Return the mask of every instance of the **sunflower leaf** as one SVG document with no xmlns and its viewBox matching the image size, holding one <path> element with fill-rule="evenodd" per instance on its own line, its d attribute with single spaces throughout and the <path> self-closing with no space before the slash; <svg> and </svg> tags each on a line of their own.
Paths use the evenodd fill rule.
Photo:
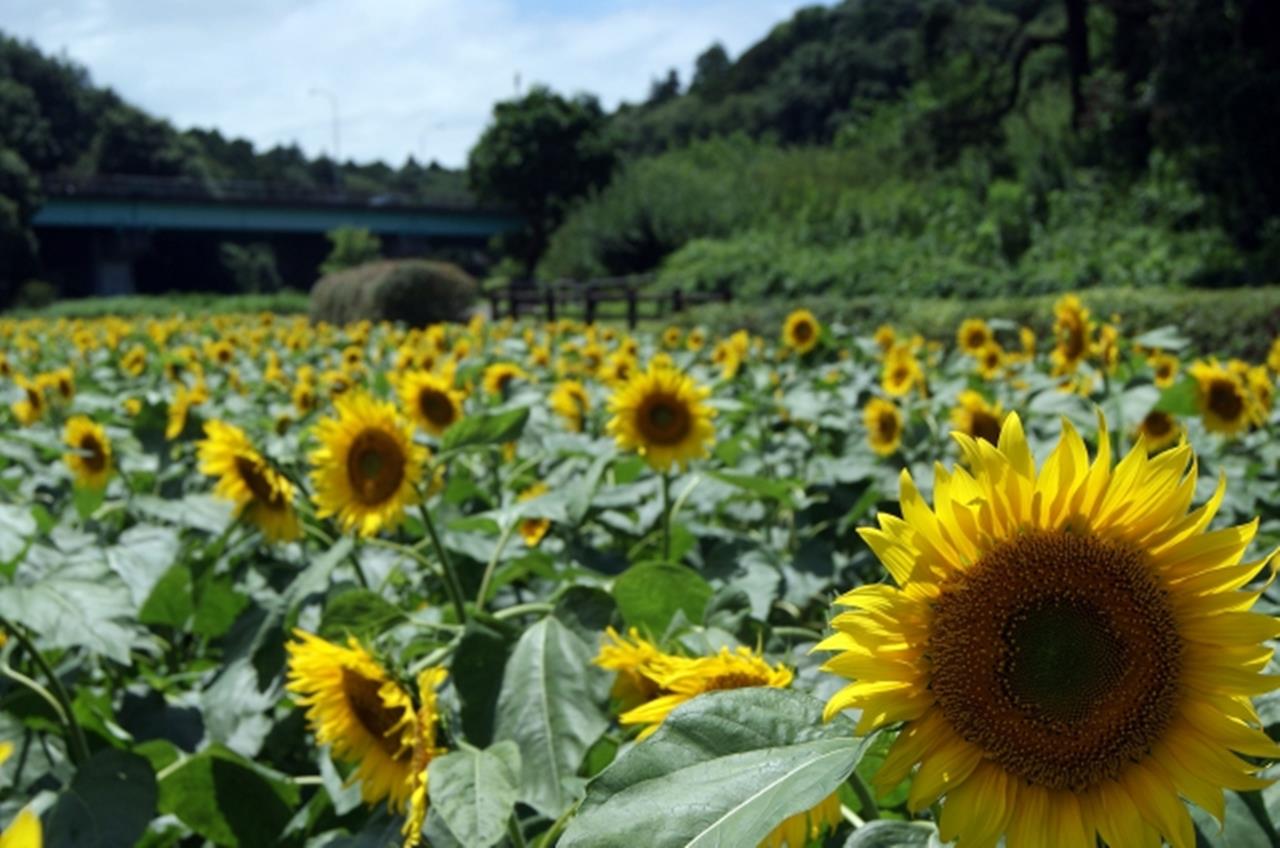
<svg viewBox="0 0 1280 848">
<path fill-rule="evenodd" d="M 938 846 L 942 844 L 939 839 L 935 828 L 927 823 L 881 820 L 876 820 L 856 829 L 845 842 L 843 848 L 903 848 L 907 846 Z"/>
<path fill-rule="evenodd" d="M 812 808 L 834 793 L 849 776 L 869 743 L 853 737 L 851 724 L 841 716 L 824 725 L 821 701 L 798 691 L 758 687 L 704 694 L 677 708 L 652 737 L 626 752 L 591 783 L 585 801 L 559 844 L 560 848 L 600 848 L 631 844 L 660 848 L 757 845 L 784 819 Z"/>
<path fill-rule="evenodd" d="M 508 820 L 515 809 L 521 768 L 519 750 L 514 742 L 502 741 L 486 751 L 467 746 L 430 762 L 428 783 L 431 806 L 439 812 L 449 830 L 459 843 L 470 848 L 489 848 L 503 838 Z"/>
<path fill-rule="evenodd" d="M 713 594 L 711 586 L 696 572 L 684 566 L 671 563 L 641 563 L 630 568 L 617 578 L 614 585 L 613 596 L 625 622 L 630 627 L 646 628 L 655 633 L 663 632 L 677 611 L 683 611 L 690 621 L 701 622 L 708 602 Z"/>
<path fill-rule="evenodd" d="M 1198 415 L 1196 401 L 1197 381 L 1188 375 L 1170 387 L 1164 389 L 1154 409 L 1176 415 L 1193 417 Z"/>
<path fill-rule="evenodd" d="M 445 432 L 442 442 L 442 452 L 453 452 L 475 447 L 501 444 L 519 438 L 529 417 L 529 407 L 522 407 L 494 414 L 468 416 L 455 423 Z"/>
<path fill-rule="evenodd" d="M 497 707 L 495 739 L 514 741 L 519 748 L 523 767 L 519 799 L 548 818 L 555 819 L 581 796 L 583 787 L 578 772 L 587 751 L 609 724 L 595 700 L 595 678 L 604 673 L 590 664 L 595 650 L 552 616 L 533 625 L 520 637 L 505 669 Z"/>
</svg>

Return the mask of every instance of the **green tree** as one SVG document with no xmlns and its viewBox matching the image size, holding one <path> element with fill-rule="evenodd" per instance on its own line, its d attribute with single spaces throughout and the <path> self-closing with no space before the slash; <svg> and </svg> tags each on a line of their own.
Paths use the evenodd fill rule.
<svg viewBox="0 0 1280 848">
<path fill-rule="evenodd" d="M 379 238 L 367 229 L 352 227 L 340 227 L 329 231 L 326 235 L 332 246 L 330 254 L 320 266 L 320 274 L 325 275 L 363 264 L 381 258 L 381 243 Z"/>
<path fill-rule="evenodd" d="M 468 173 L 471 186 L 483 197 L 513 206 L 525 219 L 525 229 L 506 241 L 506 250 L 521 261 L 527 274 L 531 274 L 551 235 L 578 198 L 607 183 L 614 166 L 614 154 L 602 136 L 606 117 L 597 99 L 587 95 L 565 98 L 543 86 L 534 86 L 524 97 L 495 104 L 493 119 L 469 154 Z"/>
<path fill-rule="evenodd" d="M 39 188 L 37 179 L 25 162 L 13 151 L 0 146 L 0 305 L 7 303 L 16 291 L 20 282 L 28 278 L 36 270 L 36 240 L 30 228 L 30 222 L 39 202 Z"/>
<path fill-rule="evenodd" d="M 223 265 L 231 277 L 238 291 L 253 294 L 278 292 L 283 285 L 276 263 L 274 251 L 269 244 L 259 242 L 243 245 L 227 242 L 220 245 L 220 257 Z"/>
</svg>

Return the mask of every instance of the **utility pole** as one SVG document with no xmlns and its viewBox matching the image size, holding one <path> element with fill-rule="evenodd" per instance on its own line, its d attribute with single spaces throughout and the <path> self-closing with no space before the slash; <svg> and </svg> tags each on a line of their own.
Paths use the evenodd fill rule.
<svg viewBox="0 0 1280 848">
<path fill-rule="evenodd" d="M 332 155 L 334 166 L 334 180 L 335 188 L 339 183 L 339 172 L 341 159 L 340 144 L 340 123 L 338 97 L 331 91 L 317 87 L 312 87 L 309 93 L 313 96 L 320 96 L 328 99 L 331 107 L 332 123 Z"/>
</svg>

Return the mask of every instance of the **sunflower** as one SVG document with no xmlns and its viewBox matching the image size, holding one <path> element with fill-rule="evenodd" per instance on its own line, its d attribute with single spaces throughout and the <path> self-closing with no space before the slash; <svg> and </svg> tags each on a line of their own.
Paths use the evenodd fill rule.
<svg viewBox="0 0 1280 848">
<path fill-rule="evenodd" d="M 1103 368 L 1108 374 L 1114 373 L 1115 369 L 1118 364 L 1120 351 L 1120 340 L 1119 331 L 1114 324 L 1107 323 L 1102 325 L 1099 331 L 1097 345 L 1097 353 Z"/>
<path fill-rule="evenodd" d="M 975 354 L 977 369 L 981 377 L 986 380 L 998 380 L 1005 363 L 1005 353 L 999 344 L 992 341 Z"/>
<path fill-rule="evenodd" d="M 408 809 L 402 832 L 404 848 L 413 848 L 420 843 L 428 806 L 428 772 L 430 762 L 447 751 L 438 742 L 438 728 L 440 716 L 437 691 L 447 678 L 447 670 L 439 667 L 429 667 L 419 674 L 417 684 L 421 706 L 418 710 L 413 759 L 411 765 L 412 773 Z"/>
<path fill-rule="evenodd" d="M 192 407 L 202 404 L 208 399 L 208 393 L 202 381 L 189 390 L 184 384 L 178 384 L 173 400 L 169 403 L 165 435 L 167 440 L 171 441 L 180 437 L 187 428 L 188 415 Z"/>
<path fill-rule="evenodd" d="M 527 517 L 521 519 L 519 526 L 519 532 L 528 547 L 536 547 L 550 530 L 551 522 L 548 518 Z M 518 502 L 525 502 L 533 500 L 547 493 L 549 489 L 545 483 L 539 482 L 531 486 L 519 495 Z"/>
<path fill-rule="evenodd" d="M 856 587 L 835 602 L 850 609 L 832 619 L 836 632 L 814 649 L 838 652 L 823 668 L 853 680 L 826 703 L 827 718 L 851 706 L 862 710 L 857 733 L 904 723 L 874 781 L 881 792 L 896 786 L 919 764 L 907 799 L 910 810 L 924 809 L 943 796 L 940 837 L 966 847 L 1040 845 L 1093 848 L 1099 835 L 1109 846 L 1157 845 L 1162 836 L 1177 848 L 1195 844 L 1192 821 L 1181 794 L 1223 820 L 1223 786 L 1244 791 L 1267 785 L 1240 755 L 1275 758 L 1280 750 L 1259 728 L 1249 697 L 1275 688 L 1274 678 L 1259 674 L 1273 652 L 1261 642 L 1280 633 L 1277 619 L 1247 611 L 1257 595 L 1241 591 L 1268 563 L 1238 564 L 1258 523 L 1205 533 L 1225 494 L 1223 482 L 1207 505 L 1188 514 L 1197 483 L 1197 463 L 1186 444 L 1150 458 L 1140 444 L 1113 469 L 1108 431 L 1100 420 L 1097 455 L 1091 465 L 1082 439 L 1068 423 L 1053 455 L 1038 474 L 1019 419 L 1007 416 L 997 446 L 957 434 L 966 468 L 935 469 L 932 509 L 904 470 L 901 480 L 901 518 L 881 513 L 878 528 L 859 531 L 897 583 Z"/>
<path fill-rule="evenodd" d="M 1167 388 L 1174 384 L 1179 370 L 1179 362 L 1176 356 L 1166 353 L 1160 352 L 1152 355 L 1147 361 L 1153 372 L 1153 382 L 1159 388 Z"/>
<path fill-rule="evenodd" d="M 957 399 L 957 406 L 952 409 L 950 417 L 952 425 L 958 431 L 976 439 L 982 439 L 993 445 L 998 441 L 1002 409 L 1000 403 L 990 404 L 978 391 L 966 390 L 960 393 Z"/>
<path fill-rule="evenodd" d="M 726 646 L 715 656 L 692 658 L 664 655 L 656 659 L 646 671 L 654 676 L 660 695 L 623 713 L 619 718 L 621 725 L 644 725 L 640 740 L 649 737 L 675 708 L 700 694 L 707 692 L 750 687 L 789 687 L 793 679 L 793 672 L 784 665 L 771 666 L 759 655 L 745 647 L 739 647 L 732 653 Z"/>
<path fill-rule="evenodd" d="M 693 327 L 685 337 L 685 346 L 687 350 L 694 352 L 701 351 L 706 342 L 706 334 L 702 327 Z"/>
<path fill-rule="evenodd" d="M 916 384 L 924 382 L 924 372 L 910 348 L 904 345 L 897 345 L 889 352 L 884 361 L 881 378 L 881 387 L 889 396 L 898 397 L 906 395 Z"/>
<path fill-rule="evenodd" d="M 841 824 L 842 820 L 841 806 L 838 794 L 832 794 L 813 808 L 790 817 L 777 826 L 760 844 L 759 848 L 801 848 L 815 842 L 819 841 L 823 834 L 833 830 Z"/>
<path fill-rule="evenodd" d="M 683 337 L 683 332 L 678 326 L 667 326 L 664 330 L 661 336 L 661 340 L 663 347 L 669 350 L 674 349 L 678 347 Z"/>
<path fill-rule="evenodd" d="M 1027 361 L 1033 361 L 1036 353 L 1037 341 L 1036 335 L 1033 329 L 1027 326 L 1022 326 L 1019 331 L 1019 340 L 1023 355 Z"/>
<path fill-rule="evenodd" d="M 1159 410 L 1151 410 L 1138 425 L 1135 436 L 1141 436 L 1149 453 L 1157 453 L 1165 448 L 1178 442 L 1182 434 L 1182 427 L 1177 418 L 1167 412 Z"/>
<path fill-rule="evenodd" d="M 964 352 L 972 356 L 976 356 L 994 340 L 994 335 L 986 322 L 978 318 L 969 318 L 962 322 L 957 332 L 957 346 Z"/>
<path fill-rule="evenodd" d="M 620 709 L 626 711 L 634 708 L 657 697 L 662 691 L 657 679 L 661 663 L 668 657 L 652 643 L 641 637 L 635 628 L 630 629 L 628 636 L 620 636 L 611 626 L 605 631 L 605 640 L 593 662 L 596 666 L 618 673 L 611 691 L 612 698 L 617 701 Z"/>
<path fill-rule="evenodd" d="M 782 330 L 782 340 L 784 345 L 802 356 L 815 348 L 820 341 L 821 326 L 816 317 L 807 309 L 802 308 L 791 312 L 785 319 Z"/>
<path fill-rule="evenodd" d="M 1257 423 L 1261 426 L 1265 422 L 1271 411 L 1273 405 L 1275 388 L 1266 365 L 1249 366 L 1245 374 L 1245 381 L 1253 401 Z"/>
<path fill-rule="evenodd" d="M 64 431 L 64 442 L 72 449 L 63 455 L 64 460 L 75 476 L 77 485 L 93 489 L 102 489 L 110 476 L 112 468 L 112 449 L 104 429 L 87 416 L 79 415 L 68 419 Z"/>
<path fill-rule="evenodd" d="M 41 848 L 43 842 L 42 827 L 39 817 L 29 808 L 23 808 L 14 820 L 0 835 L 0 848 Z"/>
<path fill-rule="evenodd" d="M 294 541 L 301 535 L 301 528 L 293 506 L 295 491 L 293 483 L 268 463 L 240 428 L 224 422 L 214 420 L 204 423 L 206 437 L 197 446 L 199 469 L 205 475 L 218 477 L 215 494 L 236 504 L 237 516 L 259 527 L 270 541 Z"/>
<path fill-rule="evenodd" d="M 583 430 L 585 418 L 590 408 L 590 401 L 585 387 L 581 382 L 574 380 L 565 380 L 558 383 L 548 398 L 551 408 L 567 422 L 572 431 L 579 432 Z"/>
<path fill-rule="evenodd" d="M 1054 310 L 1055 314 L 1054 335 L 1057 343 L 1051 356 L 1056 374 L 1066 374 L 1075 371 L 1080 362 L 1090 355 L 1092 348 L 1092 325 L 1089 312 L 1075 295 L 1066 295 L 1055 303 Z"/>
<path fill-rule="evenodd" d="M 286 688 L 297 696 L 296 703 L 306 708 L 306 717 L 318 744 L 331 746 L 333 757 L 357 765 L 351 780 L 360 782 L 362 798 L 371 806 L 385 800 L 391 809 L 403 813 L 414 790 L 414 746 L 418 722 L 412 698 L 352 636 L 345 648 L 303 631 L 294 630 L 295 640 L 286 644 L 289 660 Z"/>
<path fill-rule="evenodd" d="M 896 339 L 896 333 L 893 327 L 888 324 L 882 324 L 874 331 L 873 340 L 883 353 L 888 353 L 894 348 Z"/>
<path fill-rule="evenodd" d="M 25 426 L 31 426 L 42 418 L 47 407 L 43 388 L 36 382 L 30 381 L 21 375 L 15 375 L 14 379 L 18 386 L 24 393 L 23 399 L 12 404 L 11 409 L 15 417 Z"/>
<path fill-rule="evenodd" d="M 1280 374 L 1280 336 L 1273 340 L 1269 350 L 1266 362 L 1267 365 L 1273 373 Z"/>
<path fill-rule="evenodd" d="M 614 385 L 625 384 L 635 372 L 638 366 L 634 358 L 621 351 L 610 356 L 598 370 L 599 380 L 608 385 Z"/>
<path fill-rule="evenodd" d="M 609 410 L 613 415 L 606 427 L 621 449 L 639 452 L 655 470 L 666 472 L 675 462 L 683 469 L 690 460 L 705 457 L 716 434 L 711 420 L 715 411 L 702 402 L 710 393 L 681 372 L 651 363 L 648 371 L 639 373 L 613 393 L 609 401 Z"/>
<path fill-rule="evenodd" d="M 1195 362 L 1187 371 L 1196 381 L 1196 398 L 1206 429 L 1228 435 L 1237 434 L 1247 429 L 1257 416 L 1250 399 L 1248 388 L 1244 375 L 1222 367 L 1215 360 Z"/>
<path fill-rule="evenodd" d="M 308 380 L 299 379 L 295 384 L 291 392 L 291 400 L 294 407 L 301 415 L 305 415 L 315 409 L 317 400 L 314 384 Z"/>
<path fill-rule="evenodd" d="M 487 393 L 499 397 L 504 397 L 514 381 L 528 378 L 528 374 L 515 363 L 507 362 L 500 362 L 488 366 L 483 373 L 482 384 Z"/>
<path fill-rule="evenodd" d="M 402 406 L 422 429 L 434 436 L 441 436 L 448 428 L 462 417 L 463 393 L 453 388 L 452 380 L 429 372 L 415 372 L 400 380 L 399 390 Z"/>
<path fill-rule="evenodd" d="M 424 447 L 414 444 L 411 425 L 398 416 L 392 403 L 376 400 L 361 391 L 338 397 L 336 404 L 337 417 L 324 418 L 316 426 L 316 436 L 321 445 L 310 456 L 318 518 L 335 516 L 345 531 L 355 530 L 362 536 L 373 536 L 383 528 L 396 526 L 402 518 L 405 507 L 416 499 L 415 488 L 422 476 L 422 467 L 428 455 Z"/>
<path fill-rule="evenodd" d="M 900 446 L 903 428 L 902 414 L 897 406 L 893 402 L 877 397 L 870 400 L 863 410 L 863 419 L 868 432 L 868 441 L 873 451 L 882 456 L 887 456 L 895 452 Z"/>
</svg>

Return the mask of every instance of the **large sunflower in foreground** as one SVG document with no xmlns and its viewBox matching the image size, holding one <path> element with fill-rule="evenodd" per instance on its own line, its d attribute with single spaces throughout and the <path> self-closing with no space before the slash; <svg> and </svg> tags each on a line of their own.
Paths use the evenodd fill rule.
<svg viewBox="0 0 1280 848">
<path fill-rule="evenodd" d="M 650 363 L 648 371 L 638 373 L 611 396 L 608 406 L 613 415 L 607 426 L 608 432 L 615 436 L 619 448 L 639 452 L 655 470 L 665 471 L 677 462 L 683 469 L 690 460 L 704 457 L 715 435 L 711 419 L 715 412 L 703 402 L 710 392 L 679 371 Z"/>
<path fill-rule="evenodd" d="M 419 775 L 436 751 L 435 708 L 434 691 L 444 675 L 434 668 L 419 681 L 425 684 L 423 711 L 416 710 L 411 695 L 352 637 L 345 648 L 306 632 L 294 630 L 295 641 L 288 642 L 289 666 L 286 688 L 296 696 L 296 703 L 306 708 L 306 717 L 318 744 L 330 746 L 334 758 L 356 765 L 351 780 L 360 782 L 362 798 L 370 805 L 385 801 L 398 813 L 406 810 L 416 789 L 425 783 L 425 775 Z M 422 715 L 429 705 L 431 715 Z"/>
<path fill-rule="evenodd" d="M 204 423 L 206 438 L 198 444 L 199 469 L 204 474 L 219 478 L 214 488 L 217 495 L 234 503 L 238 516 L 259 527 L 270 541 L 293 541 L 301 535 L 301 527 L 293 506 L 295 491 L 293 483 L 271 465 L 253 446 L 245 432 L 235 425 L 214 420 Z"/>
<path fill-rule="evenodd" d="M 70 449 L 64 456 L 64 460 L 73 473 L 77 485 L 93 489 L 102 489 L 106 484 L 112 471 L 112 451 L 110 442 L 103 428 L 87 416 L 79 415 L 67 420 L 64 432 L 64 442 Z"/>
<path fill-rule="evenodd" d="M 940 836 L 968 848 L 995 846 L 1003 834 L 1009 847 L 1093 848 L 1099 835 L 1111 847 L 1158 846 L 1162 837 L 1177 848 L 1195 845 L 1192 821 L 1181 795 L 1223 819 L 1225 787 L 1244 791 L 1267 785 L 1243 756 L 1275 758 L 1280 750 L 1261 730 L 1249 697 L 1276 688 L 1275 679 L 1261 674 L 1272 653 L 1263 643 L 1280 632 L 1278 619 L 1247 611 L 1257 596 L 1242 590 L 1268 562 L 1239 563 L 1257 523 L 1205 532 L 1224 497 L 1223 483 L 1206 505 L 1188 513 L 1197 480 L 1195 457 L 1185 444 L 1151 457 L 1141 442 L 1114 468 L 1105 423 L 1100 426 L 1098 453 L 1091 464 L 1082 438 L 1070 426 L 1039 473 L 1016 414 L 1004 421 L 998 446 L 957 434 L 967 468 L 937 469 L 931 508 L 904 471 L 900 497 L 902 517 L 880 514 L 878 528 L 859 531 L 898 584 L 860 586 L 836 600 L 849 610 L 832 619 L 837 632 L 817 647 L 838 653 L 824 668 L 854 680 L 829 700 L 827 717 L 851 707 L 862 710 L 858 732 L 904 723 L 874 782 L 884 792 L 916 769 L 907 805 L 917 811 L 943 797 Z"/>
<path fill-rule="evenodd" d="M 462 417 L 463 393 L 452 386 L 452 379 L 429 372 L 416 372 L 408 375 L 401 380 L 399 390 L 402 405 L 416 423 L 431 435 L 440 436 L 454 423 Z"/>
<path fill-rule="evenodd" d="M 426 454 L 425 449 L 413 442 L 411 425 L 399 417 L 391 403 L 376 400 L 361 391 L 339 396 L 335 402 L 338 417 L 324 418 L 316 426 L 316 436 L 321 445 L 310 456 L 318 517 L 335 516 L 344 530 L 354 530 L 367 537 L 399 523 L 408 504 L 414 501 Z"/>
</svg>

